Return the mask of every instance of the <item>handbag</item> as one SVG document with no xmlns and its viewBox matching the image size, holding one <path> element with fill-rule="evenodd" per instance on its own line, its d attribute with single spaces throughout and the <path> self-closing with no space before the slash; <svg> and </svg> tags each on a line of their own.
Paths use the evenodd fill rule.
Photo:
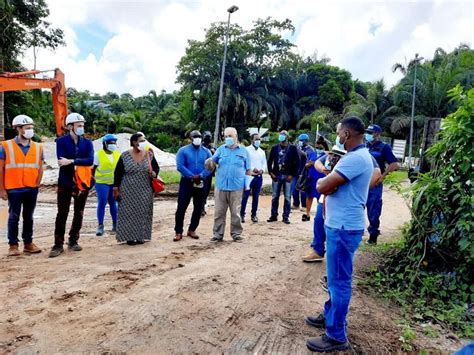
<svg viewBox="0 0 474 355">
<path fill-rule="evenodd" d="M 149 160 L 148 158 L 149 171 L 151 179 L 151 185 L 154 193 L 157 194 L 165 190 L 165 183 L 159 176 L 155 177 L 152 177 L 153 170 L 152 165 L 153 154 L 150 150 L 149 153 Z"/>
<path fill-rule="evenodd" d="M 308 169 L 304 169 L 303 171 L 298 178 L 296 185 L 296 189 L 299 191 L 307 192 L 308 186 L 307 187 L 308 179 Z"/>
</svg>

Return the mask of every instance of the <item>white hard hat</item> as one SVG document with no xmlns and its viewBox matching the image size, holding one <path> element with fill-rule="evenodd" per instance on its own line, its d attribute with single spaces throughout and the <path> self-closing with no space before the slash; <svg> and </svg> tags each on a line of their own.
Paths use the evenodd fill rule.
<svg viewBox="0 0 474 355">
<path fill-rule="evenodd" d="M 341 156 L 345 155 L 347 152 L 347 151 L 343 149 L 339 149 L 336 145 L 334 145 L 331 150 L 331 153 Z"/>
<path fill-rule="evenodd" d="M 73 124 L 77 122 L 85 122 L 85 118 L 81 115 L 77 113 L 70 113 L 66 118 L 66 125 Z"/>
<path fill-rule="evenodd" d="M 34 124 L 34 122 L 32 118 L 26 115 L 18 115 L 13 119 L 12 124 L 13 127 Z"/>
</svg>

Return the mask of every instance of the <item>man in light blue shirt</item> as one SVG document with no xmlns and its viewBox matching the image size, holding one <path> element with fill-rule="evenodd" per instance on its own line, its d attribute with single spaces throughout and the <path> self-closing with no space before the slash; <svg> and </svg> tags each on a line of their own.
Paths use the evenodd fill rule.
<svg viewBox="0 0 474 355">
<path fill-rule="evenodd" d="M 177 169 L 181 174 L 181 178 L 179 186 L 177 210 L 175 216 L 175 233 L 174 241 L 180 241 L 183 236 L 183 227 L 185 214 L 191 200 L 193 198 L 193 211 L 190 224 L 186 235 L 194 239 L 199 239 L 196 230 L 199 225 L 207 180 L 206 178 L 212 173 L 205 168 L 205 161 L 212 156 L 210 151 L 202 145 L 202 137 L 200 132 L 195 130 L 190 133 L 192 143 L 180 148 L 176 156 L 176 161 Z"/>
<path fill-rule="evenodd" d="M 327 239 L 327 273 L 329 296 L 329 300 L 325 303 L 324 312 L 317 316 L 309 316 L 305 319 L 307 324 L 319 328 L 326 328 L 326 333 L 321 337 L 307 340 L 307 346 L 310 350 L 320 352 L 341 351 L 349 348 L 346 331 L 347 325 L 346 319 L 351 298 L 353 259 L 362 237 L 365 226 L 364 212 L 368 194 L 369 186 L 374 169 L 374 164 L 371 156 L 363 141 L 365 130 L 363 122 L 358 117 L 351 117 L 342 120 L 338 132 L 338 140 L 347 152 L 338 162 L 331 173 L 326 177 L 318 180 L 317 187 L 318 192 L 327 195 L 326 202 L 325 230 Z"/>
<path fill-rule="evenodd" d="M 231 236 L 234 241 L 243 241 L 241 235 L 243 230 L 239 213 L 243 191 L 249 189 L 250 182 L 251 168 L 250 159 L 246 148 L 238 143 L 237 131 L 232 127 L 227 127 L 224 132 L 225 138 L 225 144 L 218 148 L 208 164 L 211 168 L 217 163 L 215 195 L 215 209 L 213 233 L 213 237 L 210 241 L 217 242 L 222 241 L 224 236 L 227 209 L 229 209 L 231 214 Z"/>
</svg>

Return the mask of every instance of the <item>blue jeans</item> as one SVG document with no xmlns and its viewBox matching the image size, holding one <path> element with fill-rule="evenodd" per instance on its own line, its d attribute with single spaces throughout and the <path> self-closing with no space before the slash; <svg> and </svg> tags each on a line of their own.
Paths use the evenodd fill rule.
<svg viewBox="0 0 474 355">
<path fill-rule="evenodd" d="M 261 175 L 259 176 L 254 176 L 250 184 L 250 190 L 243 192 L 240 214 L 241 217 L 245 217 L 245 212 L 249 196 L 252 194 L 252 202 L 251 217 L 255 217 L 257 212 L 260 192 L 263 184 L 263 179 Z"/>
<path fill-rule="evenodd" d="M 18 238 L 19 230 L 18 226 L 20 217 L 22 213 L 23 221 L 22 237 L 24 244 L 28 244 L 32 242 L 33 230 L 33 216 L 36 205 L 38 192 L 38 188 L 34 188 L 19 192 L 7 192 L 8 196 L 9 209 L 8 226 L 8 241 L 9 245 L 18 245 Z"/>
<path fill-rule="evenodd" d="M 296 207 L 300 207 L 300 200 L 301 202 L 301 207 L 306 208 L 306 194 L 304 191 L 300 191 L 296 189 L 296 187 L 299 176 L 295 176 L 292 181 L 291 185 L 293 201 L 293 205 Z"/>
<path fill-rule="evenodd" d="M 323 204 L 318 202 L 316 213 L 314 218 L 313 231 L 313 240 L 311 244 L 311 248 L 321 256 L 325 256 L 325 249 L 326 235 L 324 226 L 323 209 Z"/>
<path fill-rule="evenodd" d="M 347 339 L 346 325 L 347 323 L 346 319 L 349 307 L 352 291 L 352 281 L 353 263 L 354 255 L 362 238 L 364 230 L 353 230 L 335 229 L 325 226 L 327 241 L 327 258 L 326 258 L 329 298 L 325 305 L 324 309 L 326 321 L 326 335 L 329 337 L 338 341 L 345 342 Z"/>
<path fill-rule="evenodd" d="M 373 188 L 369 189 L 367 204 L 367 212 L 369 223 L 368 231 L 370 238 L 376 240 L 380 233 L 379 227 L 380 225 L 380 218 L 382 210 L 382 200 L 383 184 L 379 184 L 379 185 Z"/>
<path fill-rule="evenodd" d="M 272 183 L 272 196 L 271 217 L 277 217 L 278 215 L 279 199 L 282 187 L 284 191 L 284 199 L 285 197 L 283 212 L 283 218 L 289 218 L 290 213 L 291 209 L 291 188 L 292 182 L 286 182 L 287 175 L 278 175 L 276 183 L 274 180 Z"/>
<path fill-rule="evenodd" d="M 107 203 L 109 204 L 110 212 L 112 219 L 113 223 L 115 224 L 117 220 L 117 203 L 113 195 L 113 185 L 104 184 L 96 183 L 95 186 L 98 201 L 97 210 L 97 214 L 98 224 L 103 226 L 104 222 L 105 210 Z"/>
</svg>

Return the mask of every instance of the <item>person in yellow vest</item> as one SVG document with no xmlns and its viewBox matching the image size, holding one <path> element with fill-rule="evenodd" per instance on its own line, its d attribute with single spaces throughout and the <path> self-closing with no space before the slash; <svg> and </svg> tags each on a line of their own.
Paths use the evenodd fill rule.
<svg viewBox="0 0 474 355">
<path fill-rule="evenodd" d="M 4 200 L 8 199 L 9 207 L 8 230 L 8 239 L 9 247 L 8 256 L 16 256 L 20 255 L 18 238 L 19 230 L 19 223 L 20 215 L 23 208 L 23 224 L 22 237 L 24 245 L 24 253 L 40 253 L 41 249 L 36 246 L 33 242 L 33 216 L 36 205 L 38 193 L 38 189 L 43 175 L 43 149 L 42 144 L 36 143 L 31 140 L 34 135 L 34 121 L 29 116 L 23 115 L 18 115 L 13 120 L 12 125 L 18 134 L 15 138 L 10 140 L 1 142 L 0 147 L 0 197 Z"/>
<path fill-rule="evenodd" d="M 104 223 L 105 209 L 108 202 L 113 224 L 112 232 L 116 233 L 117 211 L 117 203 L 113 195 L 114 171 L 120 156 L 117 145 L 117 137 L 111 134 L 107 134 L 102 138 L 103 148 L 94 154 L 95 189 L 98 201 L 97 208 L 98 227 L 96 233 L 97 236 L 102 236 L 104 233 Z"/>
</svg>

